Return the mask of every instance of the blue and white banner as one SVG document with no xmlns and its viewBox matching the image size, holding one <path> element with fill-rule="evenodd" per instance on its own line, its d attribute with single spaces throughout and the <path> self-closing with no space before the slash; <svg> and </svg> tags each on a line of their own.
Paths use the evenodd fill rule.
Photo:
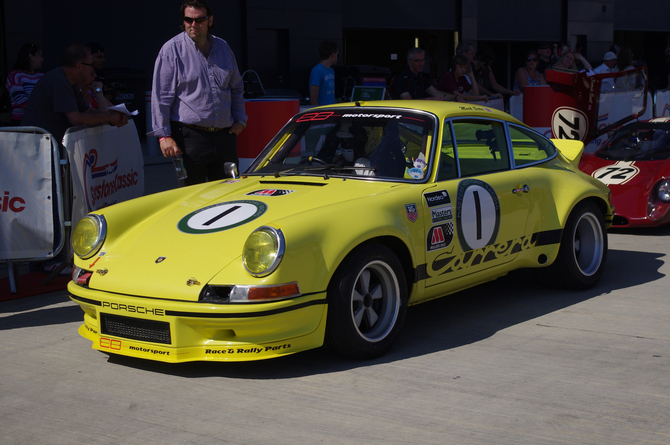
<svg viewBox="0 0 670 445">
<path fill-rule="evenodd" d="M 142 196 L 144 192 L 143 156 L 136 128 L 131 119 L 128 124 L 120 128 L 107 125 L 82 129 L 66 134 L 63 140 L 70 161 L 73 190 L 72 227 L 88 213 L 124 201 Z"/>
</svg>

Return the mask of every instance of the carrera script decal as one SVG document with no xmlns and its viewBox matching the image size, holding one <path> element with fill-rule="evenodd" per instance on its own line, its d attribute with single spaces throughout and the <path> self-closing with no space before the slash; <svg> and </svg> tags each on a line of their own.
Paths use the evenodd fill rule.
<svg viewBox="0 0 670 445">
<path fill-rule="evenodd" d="M 267 205 L 261 201 L 243 200 L 238 200 L 212 205 L 198 210 L 187 215 L 179 221 L 178 228 L 181 232 L 192 234 L 200 234 L 213 233 L 230 229 L 250 222 L 261 216 L 267 209 Z"/>
<path fill-rule="evenodd" d="M 498 198 L 492 187 L 483 181 L 475 179 L 467 179 L 460 182 L 458 187 L 456 209 L 456 224 L 459 241 L 464 252 L 471 251 L 495 243 L 500 225 L 500 206 Z"/>
<path fill-rule="evenodd" d="M 603 167 L 594 171 L 591 176 L 607 185 L 622 185 L 628 182 L 636 176 L 640 171 L 638 167 L 634 165 L 634 162 L 619 161 L 614 164 Z"/>
<path fill-rule="evenodd" d="M 435 258 L 430 266 L 431 276 L 435 276 L 442 275 L 457 271 L 491 261 L 501 259 L 508 256 L 533 247 L 537 244 L 537 238 L 530 235 L 528 235 L 478 249 L 460 253 L 447 252 L 439 255 Z"/>
</svg>

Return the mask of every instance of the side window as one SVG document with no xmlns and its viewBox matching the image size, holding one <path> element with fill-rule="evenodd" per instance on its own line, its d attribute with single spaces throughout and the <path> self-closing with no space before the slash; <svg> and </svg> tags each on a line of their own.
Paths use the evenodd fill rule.
<svg viewBox="0 0 670 445">
<path fill-rule="evenodd" d="M 503 124 L 499 122 L 494 122 L 482 120 L 459 120 L 453 122 L 453 126 L 461 176 L 469 176 L 510 169 L 507 141 Z"/>
<path fill-rule="evenodd" d="M 449 121 L 446 121 L 444 125 L 439 164 L 438 181 L 452 179 L 457 177 L 457 171 L 454 150 L 451 128 Z"/>
<path fill-rule="evenodd" d="M 554 155 L 556 150 L 553 144 L 536 134 L 524 128 L 511 125 L 509 126 L 515 166 L 522 166 L 526 164 L 534 163 L 548 158 Z"/>
</svg>

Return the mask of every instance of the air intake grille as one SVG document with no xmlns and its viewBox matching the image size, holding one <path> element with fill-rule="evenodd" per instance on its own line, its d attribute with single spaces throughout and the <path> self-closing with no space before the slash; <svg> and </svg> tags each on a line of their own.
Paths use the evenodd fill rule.
<svg viewBox="0 0 670 445">
<path fill-rule="evenodd" d="M 167 344 L 171 344 L 170 325 L 168 322 L 153 321 L 102 313 L 101 316 L 101 333 L 136 340 Z"/>
</svg>

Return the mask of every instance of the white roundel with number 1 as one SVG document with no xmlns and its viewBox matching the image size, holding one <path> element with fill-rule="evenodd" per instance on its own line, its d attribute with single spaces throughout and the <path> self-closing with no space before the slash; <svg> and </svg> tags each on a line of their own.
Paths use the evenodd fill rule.
<svg viewBox="0 0 670 445">
<path fill-rule="evenodd" d="M 500 224 L 500 205 L 496 194 L 490 185 L 478 180 L 472 179 L 462 181 L 459 185 L 457 197 L 457 223 L 459 240 L 464 251 L 473 250 L 484 247 L 495 242 Z"/>
</svg>

